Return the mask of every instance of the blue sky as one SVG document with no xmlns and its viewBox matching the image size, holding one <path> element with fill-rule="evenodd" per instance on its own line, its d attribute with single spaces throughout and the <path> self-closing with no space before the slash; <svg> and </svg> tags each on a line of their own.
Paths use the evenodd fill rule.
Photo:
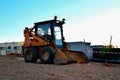
<svg viewBox="0 0 120 80">
<path fill-rule="evenodd" d="M 64 26 L 64 33 L 66 41 L 82 41 L 85 39 L 86 42 L 90 42 L 93 44 L 91 45 L 97 44 L 108 45 L 110 40 L 110 36 L 112 35 L 113 36 L 112 43 L 115 46 L 119 46 L 120 48 L 120 34 L 119 36 L 120 30 L 119 31 L 120 23 L 120 0 L 43 0 L 0 0 L 0 29 L 1 35 L 0 42 L 11 42 L 22 41 L 24 40 L 23 31 L 26 26 L 31 27 L 33 26 L 35 22 L 37 22 L 45 20 L 53 19 L 54 16 L 57 15 L 59 20 L 60 19 L 64 18 L 66 19 L 66 23 Z"/>
</svg>

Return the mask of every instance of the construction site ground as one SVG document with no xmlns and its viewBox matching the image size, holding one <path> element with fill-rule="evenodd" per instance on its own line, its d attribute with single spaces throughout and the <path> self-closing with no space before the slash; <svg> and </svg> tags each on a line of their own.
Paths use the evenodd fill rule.
<svg viewBox="0 0 120 80">
<path fill-rule="evenodd" d="M 0 59 L 0 80 L 120 80 L 120 64 L 103 63 L 94 62 L 86 63 L 80 63 L 82 64 L 75 63 L 64 65 L 47 64 L 40 64 L 39 62 L 35 63 L 25 63 L 23 58 L 21 57 L 7 56 L 1 56 Z"/>
</svg>

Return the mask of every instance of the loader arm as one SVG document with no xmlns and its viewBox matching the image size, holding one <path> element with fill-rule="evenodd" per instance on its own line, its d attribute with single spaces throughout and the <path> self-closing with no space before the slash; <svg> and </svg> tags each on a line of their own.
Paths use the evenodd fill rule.
<svg viewBox="0 0 120 80">
<path fill-rule="evenodd" d="M 34 46 L 39 46 L 48 45 L 48 41 L 47 43 L 42 37 L 39 37 L 32 33 L 32 31 L 27 28 L 25 28 L 24 33 L 25 40 L 24 45 L 25 47 Z"/>
</svg>

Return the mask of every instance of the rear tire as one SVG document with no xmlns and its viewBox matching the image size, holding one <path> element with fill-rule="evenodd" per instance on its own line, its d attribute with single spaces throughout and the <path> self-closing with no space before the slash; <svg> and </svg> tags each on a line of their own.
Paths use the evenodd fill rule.
<svg viewBox="0 0 120 80">
<path fill-rule="evenodd" d="M 29 63 L 28 62 L 36 63 L 37 59 L 37 50 L 35 48 L 31 47 L 27 49 L 24 55 L 25 62 Z"/>
<path fill-rule="evenodd" d="M 52 64 L 53 62 L 53 61 L 55 54 L 55 50 L 52 48 L 48 46 L 47 47 L 43 47 L 40 53 L 40 59 L 42 63 L 47 64 Z"/>
</svg>

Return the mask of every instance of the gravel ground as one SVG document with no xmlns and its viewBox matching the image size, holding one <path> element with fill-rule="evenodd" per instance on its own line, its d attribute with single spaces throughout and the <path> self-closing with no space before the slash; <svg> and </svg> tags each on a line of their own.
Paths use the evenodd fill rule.
<svg viewBox="0 0 120 80">
<path fill-rule="evenodd" d="M 45 64 L 35 63 L 25 63 L 23 58 L 17 57 L 0 57 L 0 80 L 120 80 L 120 64 L 111 64 L 101 63 L 91 62 L 87 64 L 78 64 L 76 63 L 64 65 Z"/>
</svg>

